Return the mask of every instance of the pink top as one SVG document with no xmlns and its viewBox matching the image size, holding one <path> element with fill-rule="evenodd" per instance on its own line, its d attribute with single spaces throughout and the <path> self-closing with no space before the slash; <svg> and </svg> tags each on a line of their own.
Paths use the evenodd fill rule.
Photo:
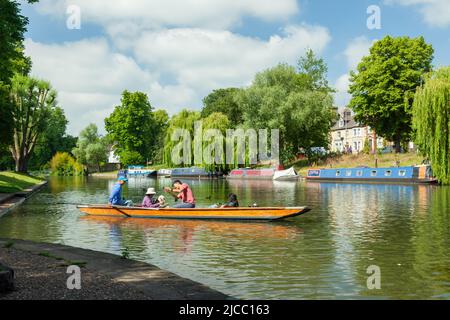
<svg viewBox="0 0 450 320">
<path fill-rule="evenodd" d="M 190 203 L 195 204 L 195 199 L 192 192 L 191 188 L 185 183 L 183 183 L 181 187 L 181 191 L 177 196 L 178 198 L 182 200 L 183 203 Z"/>
</svg>

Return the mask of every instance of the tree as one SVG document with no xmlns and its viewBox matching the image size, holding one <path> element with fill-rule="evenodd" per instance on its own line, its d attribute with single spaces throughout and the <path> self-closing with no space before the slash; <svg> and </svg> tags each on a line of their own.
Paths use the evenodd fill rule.
<svg viewBox="0 0 450 320">
<path fill-rule="evenodd" d="M 23 56 L 23 47 L 22 43 L 28 22 L 28 19 L 20 14 L 20 6 L 18 2 L 9 0 L 0 0 L 0 91 L 0 144 L 7 144 L 10 140 L 12 136 L 12 127 L 13 123 L 12 114 L 12 107 L 8 99 L 11 80 L 14 73 L 22 71 L 23 74 L 28 74 L 31 64 L 30 59 Z M 28 1 L 31 3 L 36 1 Z"/>
<path fill-rule="evenodd" d="M 59 107 L 55 107 L 50 113 L 48 120 L 48 125 L 37 141 L 36 146 L 29 162 L 29 167 L 32 169 L 38 169 L 49 162 L 56 153 L 57 151 L 62 152 L 71 152 L 72 150 L 76 146 L 77 138 L 71 136 L 66 134 L 66 130 L 68 122 L 63 109 Z"/>
<path fill-rule="evenodd" d="M 434 174 L 442 184 L 450 184 L 450 67 L 446 67 L 438 70 L 426 77 L 425 84 L 418 88 L 415 94 L 413 106 L 413 127 L 415 131 L 415 141 L 419 149 L 423 155 L 430 159 Z"/>
<path fill-rule="evenodd" d="M 386 139 L 396 143 L 396 151 L 400 152 L 401 144 L 408 141 L 412 132 L 411 125 L 412 106 L 415 89 L 421 84 L 424 74 L 430 71 L 434 52 L 432 46 L 427 44 L 422 37 L 412 39 L 408 37 L 402 37 L 394 38 L 387 35 L 385 38 L 374 43 L 368 56 L 364 57 L 358 66 L 357 73 L 351 72 L 351 83 L 349 91 L 352 95 L 350 106 L 355 113 L 356 120 L 375 129 L 378 134 Z"/>
<path fill-rule="evenodd" d="M 154 137 L 155 143 L 154 150 L 150 158 L 156 163 L 162 163 L 163 159 L 164 145 L 164 141 L 169 121 L 169 117 L 166 111 L 161 109 L 153 112 L 153 117 L 155 121 L 155 124 L 153 129 L 154 133 Z"/>
<path fill-rule="evenodd" d="M 89 124 L 86 128 L 81 131 L 77 143 L 76 148 L 74 148 L 72 152 L 75 156 L 78 162 L 88 167 L 91 166 L 95 166 L 99 172 L 100 170 L 100 166 L 102 162 L 106 162 L 107 158 L 107 143 L 98 132 L 98 127 L 94 124 Z"/>
<path fill-rule="evenodd" d="M 203 137 L 202 138 L 203 143 L 202 150 L 203 153 L 202 158 L 202 163 L 205 168 L 210 171 L 221 170 L 226 172 L 228 168 L 226 164 L 226 138 L 221 139 L 222 146 L 221 146 L 220 150 L 216 149 L 214 145 L 214 140 L 218 137 L 209 137 L 205 135 L 206 131 L 211 129 L 216 130 L 222 137 L 226 137 L 226 133 L 227 129 L 230 129 L 230 122 L 228 118 L 225 114 L 218 112 L 214 112 L 207 117 L 202 120 Z M 216 159 L 220 161 L 215 162 Z"/>
<path fill-rule="evenodd" d="M 329 86 L 328 82 L 327 77 L 328 68 L 323 58 L 318 58 L 311 48 L 307 51 L 305 56 L 300 58 L 298 62 L 298 70 L 300 74 L 307 76 L 307 80 L 311 89 L 316 90 L 323 90 L 331 92 L 333 91 Z"/>
<path fill-rule="evenodd" d="M 114 111 L 109 117 L 105 119 L 105 128 L 111 140 L 115 142 L 114 148 L 121 159 L 129 158 L 126 153 L 136 154 L 140 155 L 139 159 L 143 159 L 140 163 L 152 157 L 154 153 L 157 144 L 155 140 L 155 136 L 158 126 L 155 120 L 152 112 L 152 108 L 147 95 L 141 92 L 132 92 L 124 91 L 122 94 L 121 105 L 115 107 Z"/>
<path fill-rule="evenodd" d="M 200 120 L 201 116 L 200 112 L 192 111 L 186 110 L 188 109 L 184 109 L 177 114 L 173 115 L 168 124 L 165 138 L 163 159 L 165 164 L 171 167 L 175 165 L 174 159 L 172 157 L 172 153 L 174 148 L 180 141 L 172 141 L 173 134 L 177 130 L 182 129 L 186 130 L 192 140 L 194 136 L 194 123 Z M 177 165 L 186 166 L 191 166 L 193 162 L 193 145 L 191 144 L 190 154 L 186 155 L 189 160 Z"/>
<path fill-rule="evenodd" d="M 13 106 L 12 117 L 13 115 L 13 140 L 10 149 L 15 162 L 15 169 L 19 172 L 27 172 L 28 162 L 32 154 L 40 135 L 47 128 L 49 116 L 56 106 L 56 92 L 53 90 L 48 82 L 17 74 L 13 78 L 11 87 L 10 102 Z"/>
<path fill-rule="evenodd" d="M 242 111 L 237 103 L 236 104 L 235 98 L 240 89 L 236 88 L 227 88 L 225 89 L 219 89 L 215 90 L 203 99 L 203 104 L 204 106 L 201 112 L 202 118 L 205 118 L 214 113 L 219 112 L 227 116 L 232 127 L 236 127 L 243 122 Z"/>
<path fill-rule="evenodd" d="M 297 73 L 294 67 L 284 64 L 280 65 L 257 74 L 251 86 L 241 91 L 237 97 L 237 101 L 243 111 L 244 123 L 246 127 L 256 129 L 280 129 L 280 156 L 282 162 L 287 162 L 293 159 L 299 152 L 303 151 L 310 154 L 313 147 L 321 147 L 328 148 L 328 133 L 335 120 L 335 113 L 332 108 L 332 98 L 329 90 L 316 89 L 310 84 L 314 82 L 311 76 L 305 73 Z"/>
</svg>

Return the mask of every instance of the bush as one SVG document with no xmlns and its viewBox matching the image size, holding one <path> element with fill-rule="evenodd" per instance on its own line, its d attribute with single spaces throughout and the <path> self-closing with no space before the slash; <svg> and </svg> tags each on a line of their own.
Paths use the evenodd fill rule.
<svg viewBox="0 0 450 320">
<path fill-rule="evenodd" d="M 51 171 L 53 175 L 62 176 L 79 176 L 84 174 L 84 170 L 83 166 L 79 163 L 70 155 L 66 152 L 57 152 L 50 161 L 50 165 Z"/>
</svg>

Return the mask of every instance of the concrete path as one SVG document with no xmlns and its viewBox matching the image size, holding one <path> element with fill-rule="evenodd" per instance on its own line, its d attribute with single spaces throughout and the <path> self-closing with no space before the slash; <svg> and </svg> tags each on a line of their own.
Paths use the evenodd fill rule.
<svg viewBox="0 0 450 320">
<path fill-rule="evenodd" d="M 115 255 L 61 245 L 55 244 L 38 243 L 29 241 L 20 240 L 0 239 L 0 247 L 4 248 L 9 246 L 17 250 L 25 251 L 40 256 L 46 256 L 61 261 L 75 261 L 84 265 L 83 270 L 87 272 L 95 272 L 111 280 L 111 282 L 120 285 L 126 285 L 133 289 L 144 294 L 147 299 L 160 300 L 213 300 L 233 299 L 224 294 L 214 290 L 202 284 L 189 280 L 149 264 L 132 260 L 124 259 Z M 14 265 L 9 266 L 14 269 Z"/>
<path fill-rule="evenodd" d="M 24 202 L 28 198 L 37 192 L 41 189 L 46 185 L 47 185 L 47 181 L 44 181 L 38 184 L 19 192 L 13 193 L 0 193 L 0 218 L 7 213 L 12 209 Z"/>
</svg>

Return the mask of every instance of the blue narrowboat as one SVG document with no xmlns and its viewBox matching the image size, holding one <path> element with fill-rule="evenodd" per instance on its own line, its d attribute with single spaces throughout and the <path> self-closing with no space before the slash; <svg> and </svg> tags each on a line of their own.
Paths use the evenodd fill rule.
<svg viewBox="0 0 450 320">
<path fill-rule="evenodd" d="M 371 182 L 394 183 L 435 183 L 438 181 L 433 176 L 430 165 L 421 165 L 419 166 L 391 167 L 383 168 L 360 167 L 352 168 L 315 169 L 309 169 L 307 174 L 306 179 L 312 181 L 352 182 Z"/>
<path fill-rule="evenodd" d="M 223 176 L 224 175 L 220 172 L 209 172 L 203 168 L 195 167 L 192 167 L 188 168 L 176 168 L 172 169 L 171 174 L 171 178 L 214 178 Z"/>
<path fill-rule="evenodd" d="M 127 170 L 120 170 L 118 173 L 118 177 L 122 176 L 127 177 L 156 177 L 157 173 L 157 171 L 156 170 L 144 168 L 144 166 L 129 166 Z"/>
</svg>

